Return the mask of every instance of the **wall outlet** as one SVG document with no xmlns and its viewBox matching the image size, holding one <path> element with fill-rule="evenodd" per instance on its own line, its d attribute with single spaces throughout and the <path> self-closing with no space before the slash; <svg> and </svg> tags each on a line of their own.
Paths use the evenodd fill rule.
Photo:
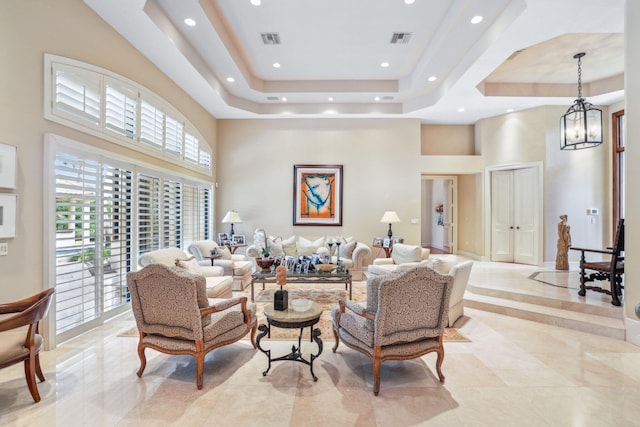
<svg viewBox="0 0 640 427">
<path fill-rule="evenodd" d="M 7 255 L 8 255 L 8 242 L 0 242 L 0 256 Z"/>
</svg>

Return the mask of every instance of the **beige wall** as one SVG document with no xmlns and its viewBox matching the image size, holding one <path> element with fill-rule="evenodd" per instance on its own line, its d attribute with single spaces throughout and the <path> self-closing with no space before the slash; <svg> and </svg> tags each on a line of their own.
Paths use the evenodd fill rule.
<svg viewBox="0 0 640 427">
<path fill-rule="evenodd" d="M 421 125 L 421 155 L 475 155 L 475 146 L 474 125 Z"/>
<path fill-rule="evenodd" d="M 10 254 L 0 257 L 0 302 L 14 300 L 37 292 L 51 285 L 43 283 L 43 198 L 43 155 L 44 133 L 51 132 L 153 164 L 161 164 L 167 168 L 194 175 L 194 173 L 143 155 L 108 142 L 45 120 L 43 116 L 43 54 L 50 53 L 68 57 L 103 67 L 142 84 L 171 103 L 188 118 L 209 143 L 215 144 L 216 120 L 187 95 L 79 0 L 2 0 L 0 4 L 0 91 L 2 98 L 0 105 L 0 142 L 18 147 L 18 201 L 17 238 L 7 240 Z"/>
<path fill-rule="evenodd" d="M 484 242 L 483 233 L 484 227 L 483 178 L 483 174 L 471 174 L 467 175 L 458 175 L 458 251 L 462 253 L 476 255 L 480 257 L 484 256 Z"/>
<path fill-rule="evenodd" d="M 393 225 L 394 236 L 403 237 L 406 242 L 418 244 L 420 237 L 420 224 L 411 224 L 410 218 L 420 218 L 420 170 L 418 166 L 420 147 L 420 125 L 417 120 L 403 119 L 373 120 L 368 119 L 352 120 L 330 119 L 284 120 L 218 120 L 219 187 L 216 193 L 218 218 L 229 209 L 237 209 L 244 222 L 235 229 L 251 239 L 255 228 L 264 228 L 271 235 L 288 236 L 292 234 L 315 236 L 327 234 L 351 236 L 370 245 L 373 237 L 386 235 L 388 225 L 379 223 L 385 210 L 396 210 L 402 222 Z M 292 226 L 293 164 L 342 164 L 344 169 L 343 227 Z"/>
</svg>

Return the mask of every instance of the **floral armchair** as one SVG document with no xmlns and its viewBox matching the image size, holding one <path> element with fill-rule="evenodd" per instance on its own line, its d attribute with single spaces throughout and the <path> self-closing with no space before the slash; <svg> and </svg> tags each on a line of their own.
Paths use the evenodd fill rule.
<svg viewBox="0 0 640 427">
<path fill-rule="evenodd" d="M 160 264 L 152 264 L 137 272 L 130 272 L 127 276 L 127 283 L 131 292 L 132 307 L 139 333 L 138 354 L 141 364 L 137 374 L 140 378 L 146 366 L 145 349 L 150 348 L 166 354 L 177 355 L 183 354 L 195 356 L 196 362 L 196 381 L 198 390 L 203 387 L 204 362 L 206 354 L 219 347 L 238 341 L 250 332 L 252 345 L 256 349 L 255 336 L 257 327 L 256 308 L 255 304 L 247 302 L 247 297 L 232 298 L 224 300 L 208 300 L 206 292 L 206 282 L 204 276 L 192 274 L 178 267 L 170 267 Z"/>
<path fill-rule="evenodd" d="M 369 278 L 367 282 L 367 301 L 365 306 L 349 301 L 340 300 L 339 305 L 332 307 L 333 332 L 336 340 L 333 350 L 335 353 L 341 341 L 347 346 L 368 356 L 373 364 L 374 383 L 373 392 L 378 395 L 380 387 L 380 364 L 388 360 L 404 360 L 416 358 L 431 352 L 437 352 L 436 368 L 440 382 L 445 382 L 441 367 L 444 357 L 443 336 L 448 320 L 449 301 L 453 284 L 453 276 L 442 275 L 431 269 L 425 268 L 415 268 L 391 274 Z"/>
</svg>

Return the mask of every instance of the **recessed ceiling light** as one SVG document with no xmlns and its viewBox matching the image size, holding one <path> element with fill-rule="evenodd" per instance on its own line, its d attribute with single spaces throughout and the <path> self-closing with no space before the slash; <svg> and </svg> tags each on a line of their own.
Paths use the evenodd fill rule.
<svg viewBox="0 0 640 427">
<path fill-rule="evenodd" d="M 255 6 L 257 6 L 261 5 L 261 0 L 250 0 L 250 3 Z"/>
<path fill-rule="evenodd" d="M 430 82 L 436 81 L 437 77 L 435 76 L 430 76 L 428 79 L 429 83 Z"/>
<path fill-rule="evenodd" d="M 414 0 L 404 0 L 405 4 L 409 5 L 414 3 L 416 1 Z"/>
<path fill-rule="evenodd" d="M 236 81 L 235 80 L 233 77 L 228 77 L 226 78 L 227 82 L 228 82 L 232 83 Z"/>
<path fill-rule="evenodd" d="M 381 65 L 381 67 L 385 68 L 389 67 L 390 64 L 387 62 L 382 62 Z"/>
<path fill-rule="evenodd" d="M 334 98 L 333 97 L 329 97 L 328 100 L 328 101 L 333 102 L 334 100 Z"/>
<path fill-rule="evenodd" d="M 483 16 L 477 15 L 472 18 L 470 22 L 473 24 L 477 24 L 483 21 Z"/>
<path fill-rule="evenodd" d="M 281 99 L 283 102 L 287 102 L 287 98 L 285 97 L 281 97 Z"/>
<path fill-rule="evenodd" d="M 378 96 L 377 96 L 373 99 L 377 102 L 378 100 L 379 102 L 381 98 Z"/>
<path fill-rule="evenodd" d="M 457 111 L 460 112 L 464 112 L 465 110 L 465 109 L 461 107 L 460 109 L 459 107 Z"/>
<path fill-rule="evenodd" d="M 273 67 L 276 68 L 280 68 L 281 66 L 281 64 L 277 62 L 275 62 L 274 64 L 273 62 Z"/>
<path fill-rule="evenodd" d="M 512 112 L 515 110 L 512 108 L 510 108 L 505 111 L 508 113 Z"/>
<path fill-rule="evenodd" d="M 186 18 L 185 20 L 184 18 L 184 23 L 188 26 L 192 27 L 196 26 L 196 21 L 194 19 L 190 18 Z"/>
</svg>

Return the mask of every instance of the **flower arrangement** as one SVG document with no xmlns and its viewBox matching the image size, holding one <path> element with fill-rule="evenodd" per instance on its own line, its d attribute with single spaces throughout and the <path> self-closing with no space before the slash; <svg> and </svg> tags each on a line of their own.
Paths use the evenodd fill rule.
<svg viewBox="0 0 640 427">
<path fill-rule="evenodd" d="M 444 209 L 444 207 L 442 203 L 438 203 L 435 208 L 435 212 L 439 213 L 443 213 Z"/>
</svg>

